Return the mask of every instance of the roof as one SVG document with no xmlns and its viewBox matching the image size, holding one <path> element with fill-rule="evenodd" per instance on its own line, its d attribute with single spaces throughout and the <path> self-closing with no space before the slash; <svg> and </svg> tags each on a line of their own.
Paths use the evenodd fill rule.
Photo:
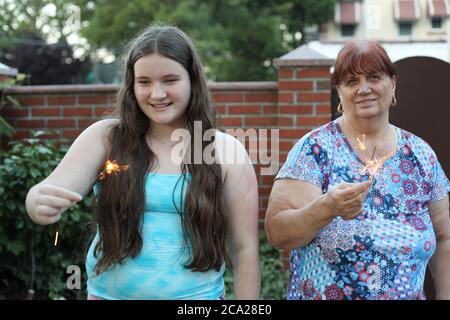
<svg viewBox="0 0 450 320">
<path fill-rule="evenodd" d="M 0 64 L 0 75 L 12 76 L 16 76 L 18 72 L 18 70 L 14 68 L 8 67 L 8 66 L 1 63 Z"/>
<path fill-rule="evenodd" d="M 409 57 L 416 56 L 422 56 L 433 57 L 448 62 L 450 62 L 449 48 L 446 42 L 386 42 L 380 41 L 380 43 L 386 51 L 393 62 Z M 307 44 L 308 47 L 329 58 L 335 60 L 340 49 L 343 47 L 344 43 L 323 43 L 319 41 L 312 41 Z"/>
</svg>

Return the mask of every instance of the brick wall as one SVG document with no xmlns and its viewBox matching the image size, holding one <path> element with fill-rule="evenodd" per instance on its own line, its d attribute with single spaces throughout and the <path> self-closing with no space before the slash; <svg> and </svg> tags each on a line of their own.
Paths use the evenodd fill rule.
<svg viewBox="0 0 450 320">
<path fill-rule="evenodd" d="M 331 120 L 331 104 L 330 75 L 329 71 L 332 61 L 312 51 L 306 47 L 301 47 L 274 61 L 278 69 L 278 80 L 274 82 L 226 82 L 209 84 L 212 104 L 216 112 L 218 125 L 222 130 L 239 128 L 272 129 L 279 129 L 279 166 L 285 161 L 288 152 L 299 138 L 312 129 Z M 78 85 L 62 86 L 45 86 L 15 87 L 6 92 L 17 99 L 23 107 L 18 109 L 7 106 L 1 109 L 1 114 L 16 130 L 16 138 L 28 137 L 31 130 L 56 129 L 56 133 L 45 138 L 72 141 L 88 126 L 99 119 L 110 110 L 114 103 L 118 85 Z M 262 164 L 256 162 L 255 167 L 258 177 L 260 201 L 260 221 L 262 222 L 267 206 L 268 199 L 275 175 L 260 175 Z M 269 150 L 272 143 L 269 138 L 268 145 Z M 250 154 L 254 151 L 249 149 Z"/>
</svg>

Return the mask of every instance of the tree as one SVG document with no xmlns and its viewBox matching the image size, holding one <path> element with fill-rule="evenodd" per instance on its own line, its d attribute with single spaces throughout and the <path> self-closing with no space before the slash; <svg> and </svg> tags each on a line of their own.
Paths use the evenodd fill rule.
<svg viewBox="0 0 450 320">
<path fill-rule="evenodd" d="M 30 33 L 23 33 L 20 39 L 26 39 L 26 41 L 20 42 L 10 48 L 7 48 L 0 51 L 0 60 L 11 66 L 15 67 L 22 73 L 27 74 L 27 79 L 23 84 L 37 85 L 52 84 L 59 84 L 82 83 L 88 72 L 89 72 L 90 64 L 88 60 L 82 60 L 73 58 L 73 51 L 71 46 L 63 43 L 53 44 L 47 44 L 39 35 Z"/>
<path fill-rule="evenodd" d="M 190 0 L 137 0 L 132 2 L 125 0 L 109 1 L 99 0 L 91 5 L 83 19 L 82 35 L 86 37 L 93 46 L 107 48 L 117 56 L 121 53 L 124 43 L 150 23 L 160 21 L 177 25 L 185 31 L 196 43 L 204 62 L 208 76 L 213 80 L 255 80 L 274 79 L 275 73 L 271 61 L 301 43 L 302 39 L 295 40 L 295 32 L 303 33 L 304 27 L 325 22 L 332 14 L 335 0 L 296 0 L 292 1 L 276 0 Z"/>
<path fill-rule="evenodd" d="M 84 57 L 78 58 L 74 57 L 72 46 L 68 44 L 68 38 L 81 28 L 80 9 L 75 2 L 68 0 L 0 0 L 0 61 L 18 69 L 22 73 L 26 73 L 29 79 L 25 84 L 56 84 L 82 82 L 86 72 L 90 65 L 89 60 Z"/>
</svg>

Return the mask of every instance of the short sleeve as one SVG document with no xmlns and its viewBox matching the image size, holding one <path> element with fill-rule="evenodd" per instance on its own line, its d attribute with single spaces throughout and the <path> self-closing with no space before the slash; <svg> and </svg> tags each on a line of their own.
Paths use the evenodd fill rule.
<svg viewBox="0 0 450 320">
<path fill-rule="evenodd" d="M 433 184 L 430 197 L 431 202 L 439 201 L 445 197 L 450 191 L 450 183 L 444 172 L 441 165 L 437 159 L 437 157 L 433 155 Z"/>
<path fill-rule="evenodd" d="M 288 154 L 287 159 L 277 175 L 275 179 L 283 179 L 288 178 L 312 183 L 323 190 L 324 186 L 324 174 L 328 161 L 328 157 L 327 152 L 324 147 L 320 144 L 316 138 L 306 135 L 298 141 Z"/>
</svg>

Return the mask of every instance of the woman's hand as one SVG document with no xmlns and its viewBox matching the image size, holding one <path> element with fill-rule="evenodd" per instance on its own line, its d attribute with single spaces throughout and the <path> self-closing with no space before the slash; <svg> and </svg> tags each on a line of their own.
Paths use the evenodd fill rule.
<svg viewBox="0 0 450 320">
<path fill-rule="evenodd" d="M 47 183 L 42 183 L 34 187 L 35 189 L 27 200 L 27 210 L 31 219 L 37 223 L 42 224 L 51 224 L 56 222 L 60 219 L 63 212 L 74 205 L 79 201 L 82 200 L 82 196 L 77 193 L 55 185 Z"/>
<path fill-rule="evenodd" d="M 325 195 L 325 202 L 332 212 L 333 216 L 341 216 L 345 220 L 355 219 L 362 211 L 363 205 L 369 190 L 372 185 L 371 179 L 360 183 L 348 183 L 344 182 L 334 186 L 328 190 L 328 191 Z"/>
</svg>

